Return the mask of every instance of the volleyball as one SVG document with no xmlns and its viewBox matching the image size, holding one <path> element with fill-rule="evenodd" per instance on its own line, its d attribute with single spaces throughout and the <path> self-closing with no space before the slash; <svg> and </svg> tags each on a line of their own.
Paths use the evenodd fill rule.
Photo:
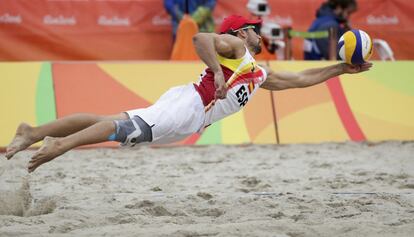
<svg viewBox="0 0 414 237">
<path fill-rule="evenodd" d="M 338 53 L 340 58 L 344 61 L 349 64 L 356 65 L 360 65 L 367 61 L 371 57 L 373 49 L 373 44 L 371 39 L 369 35 L 364 31 L 355 29 L 348 31 L 342 35 L 338 42 Z"/>
</svg>

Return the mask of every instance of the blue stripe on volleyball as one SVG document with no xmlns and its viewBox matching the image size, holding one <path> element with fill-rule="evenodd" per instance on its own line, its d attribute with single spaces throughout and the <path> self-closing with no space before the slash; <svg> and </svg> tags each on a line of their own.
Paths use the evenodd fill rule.
<svg viewBox="0 0 414 237">
<path fill-rule="evenodd" d="M 340 49 L 344 46 L 344 42 L 346 41 L 342 40 L 344 41 L 340 41 L 338 44 L 337 51 L 337 55 L 339 55 Z M 341 58 L 340 56 L 339 58 Z"/>
<path fill-rule="evenodd" d="M 361 36 L 359 30 L 352 30 L 356 38 L 356 45 L 354 53 L 352 56 L 351 60 L 352 64 L 356 65 L 363 64 L 364 62 L 363 56 L 362 53 L 362 43 Z"/>
</svg>

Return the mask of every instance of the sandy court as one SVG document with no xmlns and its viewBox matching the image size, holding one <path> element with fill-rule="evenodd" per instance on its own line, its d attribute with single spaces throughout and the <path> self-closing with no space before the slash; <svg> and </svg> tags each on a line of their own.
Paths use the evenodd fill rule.
<svg viewBox="0 0 414 237">
<path fill-rule="evenodd" d="M 178 147 L 169 148 L 109 149 L 73 150 L 54 161 L 41 167 L 32 174 L 27 174 L 26 167 L 29 158 L 33 151 L 20 152 L 13 160 L 0 159 L 0 236 L 209 236 L 365 236 L 414 236 L 414 142 L 386 142 L 377 144 L 357 143 L 306 145 L 269 145 Z"/>
</svg>

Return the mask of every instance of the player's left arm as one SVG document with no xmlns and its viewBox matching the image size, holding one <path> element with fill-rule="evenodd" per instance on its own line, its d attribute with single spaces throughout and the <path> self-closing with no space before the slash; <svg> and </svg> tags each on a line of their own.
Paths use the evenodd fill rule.
<svg viewBox="0 0 414 237">
<path fill-rule="evenodd" d="M 353 74 L 362 72 L 367 71 L 372 67 L 372 63 L 367 63 L 360 65 L 351 65 L 344 63 L 340 63 L 333 65 L 324 67 L 309 69 L 299 72 L 275 72 L 268 67 L 263 66 L 267 73 L 267 78 L 265 82 L 261 85 L 262 88 L 270 90 L 282 90 L 292 88 L 300 88 L 307 87 L 321 83 L 331 78 L 347 73 Z"/>
</svg>

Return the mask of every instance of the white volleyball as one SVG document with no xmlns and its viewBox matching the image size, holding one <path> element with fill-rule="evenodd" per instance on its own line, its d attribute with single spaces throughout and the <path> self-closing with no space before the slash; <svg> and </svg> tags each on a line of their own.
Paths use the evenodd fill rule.
<svg viewBox="0 0 414 237">
<path fill-rule="evenodd" d="M 373 49 L 373 44 L 371 39 L 369 35 L 365 32 L 361 30 L 352 30 L 348 31 L 342 35 L 338 42 L 338 53 L 340 58 L 348 64 L 357 65 L 363 64 L 365 62 L 371 57 Z"/>
</svg>

